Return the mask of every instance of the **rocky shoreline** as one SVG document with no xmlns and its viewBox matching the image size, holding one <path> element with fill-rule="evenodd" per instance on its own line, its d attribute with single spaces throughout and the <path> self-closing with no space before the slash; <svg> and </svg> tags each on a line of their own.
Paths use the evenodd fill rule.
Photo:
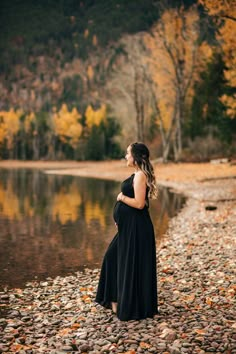
<svg viewBox="0 0 236 354">
<path fill-rule="evenodd" d="M 100 270 L 86 270 L 67 277 L 48 278 L 43 282 L 29 282 L 24 289 L 6 289 L 0 295 L 1 308 L 8 309 L 0 322 L 0 352 L 9 353 L 50 353 L 55 354 L 66 353 L 121 353 L 132 354 L 139 353 L 188 354 L 220 353 L 231 354 L 236 353 L 236 299 L 235 268 L 236 230 L 235 179 L 186 184 L 177 184 L 169 183 L 169 186 L 180 192 L 184 192 L 189 198 L 180 213 L 171 220 L 165 241 L 157 251 L 158 263 L 158 280 L 159 314 L 152 319 L 122 322 L 111 312 L 94 303 L 94 299 Z"/>
</svg>

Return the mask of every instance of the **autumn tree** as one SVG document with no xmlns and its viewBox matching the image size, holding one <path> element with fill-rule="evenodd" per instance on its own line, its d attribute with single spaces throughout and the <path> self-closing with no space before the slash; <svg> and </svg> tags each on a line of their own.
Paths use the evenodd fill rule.
<svg viewBox="0 0 236 354">
<path fill-rule="evenodd" d="M 8 111 L 4 111 L 0 112 L 0 143 L 6 143 L 6 148 L 8 152 L 8 154 L 10 158 L 14 158 L 16 154 L 16 138 L 20 128 L 20 119 L 23 113 L 21 110 L 17 110 L 11 109 Z"/>
<path fill-rule="evenodd" d="M 106 106 L 107 105 L 103 104 L 97 109 L 92 109 L 94 108 L 90 105 L 88 105 L 85 111 L 86 125 L 90 130 L 93 125 L 99 126 L 102 121 L 103 123 L 106 119 L 107 114 L 106 111 Z"/>
<path fill-rule="evenodd" d="M 148 62 L 151 75 L 149 75 L 150 79 L 154 108 L 156 112 L 163 145 L 163 159 L 167 160 L 172 149 L 175 161 L 180 160 L 183 147 L 183 126 L 187 118 L 186 111 L 193 97 L 193 84 L 198 79 L 199 73 L 204 67 L 205 63 L 211 55 L 211 51 L 208 45 L 201 40 L 201 21 L 196 5 L 186 10 L 183 6 L 176 8 L 168 8 L 164 0 L 160 2 L 161 10 L 161 15 L 160 19 L 152 28 L 150 32 L 146 37 L 146 44 L 149 49 L 150 55 Z"/>
<path fill-rule="evenodd" d="M 140 38 L 139 40 L 133 41 L 128 53 L 128 58 L 131 64 L 133 71 L 133 93 L 132 91 L 133 97 L 136 116 L 137 134 L 137 141 L 145 141 L 145 124 L 147 119 L 149 99 L 150 96 L 148 92 L 149 84 L 147 78 L 145 67 L 145 48 L 143 45 L 143 40 Z"/>
<path fill-rule="evenodd" d="M 25 160 L 27 156 L 27 145 L 29 145 L 29 143 L 33 134 L 33 126 L 36 120 L 36 116 L 34 112 L 31 112 L 27 114 L 23 114 L 21 118 L 20 123 L 19 139 L 20 155 L 21 159 Z"/>
<path fill-rule="evenodd" d="M 236 0 L 199 0 L 199 4 L 203 5 L 208 14 L 212 17 L 217 29 L 217 34 L 216 36 L 221 49 L 223 58 L 226 68 L 224 72 L 224 75 L 228 85 L 231 89 L 229 93 L 221 96 L 221 100 L 223 104 L 227 107 L 227 114 L 232 118 L 236 118 L 236 94 L 235 90 L 236 86 L 236 43 L 235 39 L 236 27 Z"/>
<path fill-rule="evenodd" d="M 145 33 L 142 32 L 135 35 L 127 35 L 122 38 L 118 45 L 122 49 L 115 61 L 116 65 L 114 65 L 106 86 L 106 98 L 107 102 L 114 106 L 114 99 L 126 102 L 126 107 L 128 112 L 128 116 L 126 116 L 126 122 L 124 122 L 124 129 L 123 134 L 125 138 L 130 138 L 141 141 L 146 141 L 149 127 L 150 93 L 146 70 L 146 58 L 148 54 L 144 44 Z M 121 113 L 118 111 L 119 117 Z M 129 124 L 127 127 L 127 121 Z"/>
<path fill-rule="evenodd" d="M 61 108 L 58 112 L 56 110 L 53 114 L 52 118 L 54 131 L 56 136 L 57 136 L 62 143 L 69 144 L 72 148 L 76 148 L 77 145 L 80 137 L 82 133 L 82 126 L 79 120 L 81 118 L 81 114 L 78 112 L 76 108 L 74 108 L 70 112 L 66 104 L 63 104 Z"/>
</svg>

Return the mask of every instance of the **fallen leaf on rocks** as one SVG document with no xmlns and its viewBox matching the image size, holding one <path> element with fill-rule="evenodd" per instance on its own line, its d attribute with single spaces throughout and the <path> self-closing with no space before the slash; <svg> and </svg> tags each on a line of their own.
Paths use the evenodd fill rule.
<svg viewBox="0 0 236 354">
<path fill-rule="evenodd" d="M 204 335 L 206 334 L 206 330 L 202 329 L 195 329 L 195 331 L 197 334 Z"/>
<path fill-rule="evenodd" d="M 92 307 L 90 311 L 94 313 L 97 312 L 97 308 L 96 307 Z"/>
<path fill-rule="evenodd" d="M 174 273 L 174 269 L 173 269 L 169 267 L 167 268 L 163 268 L 162 271 L 163 272 L 167 274 L 173 274 Z"/>
<path fill-rule="evenodd" d="M 170 277 L 160 277 L 159 280 L 161 282 L 169 282 L 173 283 L 174 281 L 174 277 L 172 276 L 168 276 Z"/>
<path fill-rule="evenodd" d="M 207 297 L 206 300 L 206 304 L 210 306 L 212 306 L 213 301 L 212 300 L 210 297 Z"/>
<path fill-rule="evenodd" d="M 192 295 L 184 296 L 183 299 L 184 301 L 189 302 L 193 302 L 195 298 L 195 295 L 194 294 L 190 294 Z"/>
<path fill-rule="evenodd" d="M 82 287 L 78 289 L 83 292 L 88 290 L 87 289 L 86 287 Z"/>
<path fill-rule="evenodd" d="M 11 352 L 16 353 L 22 350 L 23 350 L 23 351 L 32 349 L 32 347 L 30 346 L 28 346 L 16 343 L 17 344 L 12 344 L 10 348 L 11 348 Z"/>
<path fill-rule="evenodd" d="M 71 329 L 76 329 L 80 327 L 80 324 L 78 323 L 74 323 L 71 327 Z"/>
<path fill-rule="evenodd" d="M 83 301 L 86 303 L 91 303 L 91 299 L 88 295 L 84 295 L 82 298 L 82 302 Z"/>
<path fill-rule="evenodd" d="M 70 333 L 71 332 L 71 328 L 65 328 L 61 330 L 58 332 L 58 335 L 63 337 L 64 336 Z"/>
<path fill-rule="evenodd" d="M 146 349 L 151 347 L 150 344 L 149 344 L 145 342 L 140 342 L 139 346 L 142 348 Z"/>
</svg>

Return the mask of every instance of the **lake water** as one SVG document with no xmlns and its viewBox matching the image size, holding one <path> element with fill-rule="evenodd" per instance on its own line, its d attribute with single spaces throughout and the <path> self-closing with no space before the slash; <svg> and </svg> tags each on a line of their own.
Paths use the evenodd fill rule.
<svg viewBox="0 0 236 354">
<path fill-rule="evenodd" d="M 112 215 L 116 197 L 120 190 L 120 182 L 70 176 L 48 175 L 39 170 L 17 169 L 0 169 L 0 288 L 7 287 L 22 287 L 27 281 L 40 280 L 59 275 L 67 275 L 85 268 L 95 268 L 100 267 L 105 250 L 116 232 Z M 150 212 L 155 230 L 157 244 L 158 248 L 167 229 L 169 219 L 183 206 L 184 199 L 181 195 L 173 194 L 164 188 L 160 190 L 159 199 L 150 202 Z"/>
</svg>

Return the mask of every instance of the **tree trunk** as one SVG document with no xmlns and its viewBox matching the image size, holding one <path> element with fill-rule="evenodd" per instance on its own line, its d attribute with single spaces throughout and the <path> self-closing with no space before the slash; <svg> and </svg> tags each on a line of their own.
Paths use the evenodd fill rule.
<svg viewBox="0 0 236 354">
<path fill-rule="evenodd" d="M 135 73 L 134 88 L 134 101 L 136 113 L 137 134 L 137 140 L 140 141 L 144 141 L 144 118 L 145 120 L 144 113 L 144 97 L 142 92 L 144 83 L 142 79 L 143 79 L 143 75 L 141 75 L 136 69 Z"/>
<path fill-rule="evenodd" d="M 33 138 L 33 160 L 38 160 L 39 158 L 39 138 L 37 132 L 35 132 Z"/>
</svg>

